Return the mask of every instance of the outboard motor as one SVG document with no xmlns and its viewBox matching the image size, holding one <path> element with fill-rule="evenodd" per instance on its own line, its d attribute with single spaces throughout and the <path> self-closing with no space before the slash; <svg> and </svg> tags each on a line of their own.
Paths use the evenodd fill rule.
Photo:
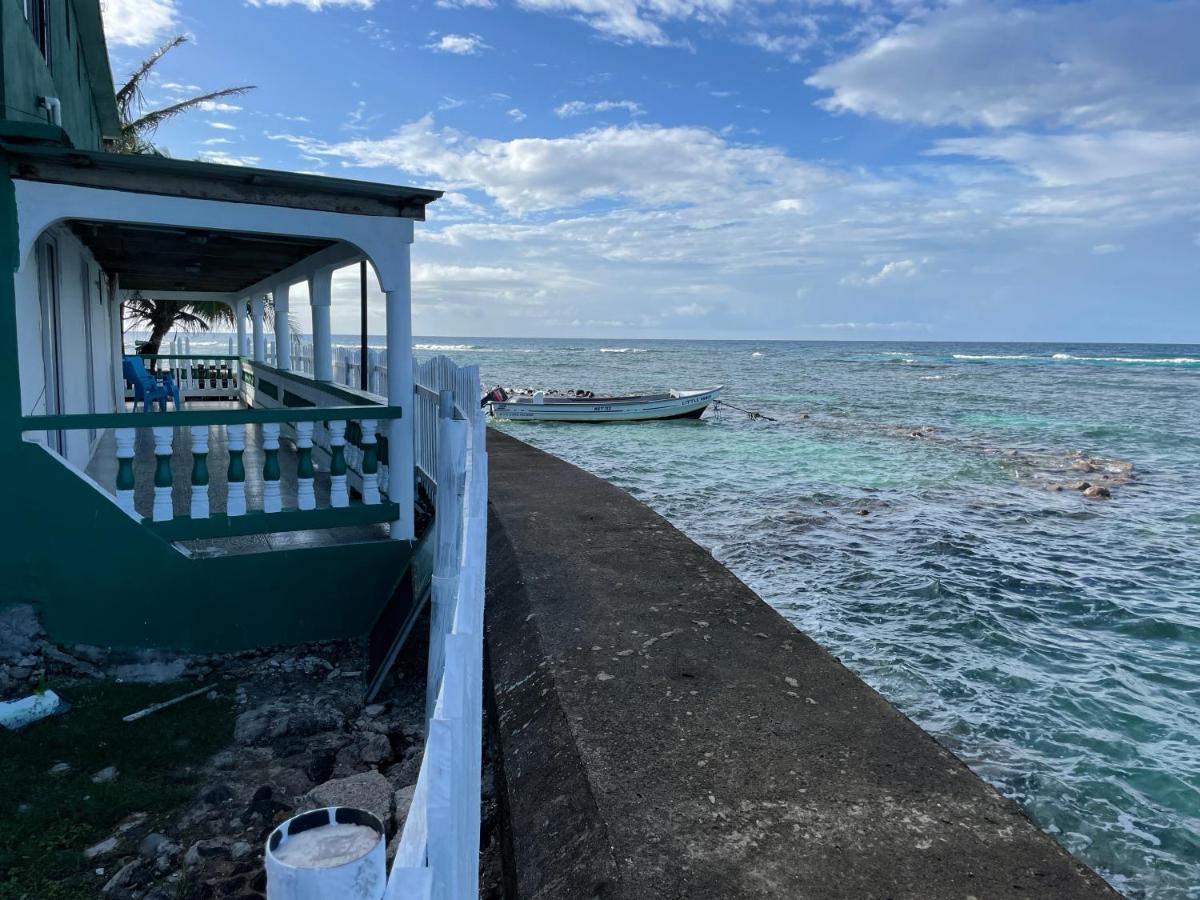
<svg viewBox="0 0 1200 900">
<path fill-rule="evenodd" d="M 481 407 L 485 407 L 492 402 L 503 402 L 508 400 L 509 396 L 505 390 L 499 386 L 495 386 L 481 399 Z"/>
</svg>

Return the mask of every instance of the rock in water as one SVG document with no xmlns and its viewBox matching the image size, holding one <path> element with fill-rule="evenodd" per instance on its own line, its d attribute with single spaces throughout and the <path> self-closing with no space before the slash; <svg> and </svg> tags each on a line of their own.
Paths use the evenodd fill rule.
<svg viewBox="0 0 1200 900">
<path fill-rule="evenodd" d="M 346 824 L 332 824 L 307 830 L 290 837 L 274 851 L 275 857 L 285 864 L 301 868 L 331 868 L 355 861 L 369 853 L 380 840 L 379 834 L 370 827 Z"/>
<path fill-rule="evenodd" d="M 1110 489 L 1101 485 L 1092 485 L 1082 491 L 1083 496 L 1092 499 L 1110 499 L 1112 495 Z"/>
</svg>

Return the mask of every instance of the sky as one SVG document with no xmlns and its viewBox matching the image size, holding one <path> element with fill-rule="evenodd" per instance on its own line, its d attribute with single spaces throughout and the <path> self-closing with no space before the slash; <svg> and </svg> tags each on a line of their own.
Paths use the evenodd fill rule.
<svg viewBox="0 0 1200 900">
<path fill-rule="evenodd" d="M 145 99 L 155 106 L 201 90 L 252 83 L 254 92 L 171 121 L 155 139 L 172 156 L 442 189 L 413 247 L 414 332 L 424 335 L 895 340 L 1200 341 L 1200 0 L 1083 0 L 1079 2 L 963 0 L 103 0 L 110 53 L 117 81 L 164 38 L 185 33 L 191 40 L 163 60 Z M 334 331 L 357 330 L 357 275 L 347 271 L 335 281 Z M 377 296 L 370 311 L 374 331 L 384 315 Z"/>
</svg>

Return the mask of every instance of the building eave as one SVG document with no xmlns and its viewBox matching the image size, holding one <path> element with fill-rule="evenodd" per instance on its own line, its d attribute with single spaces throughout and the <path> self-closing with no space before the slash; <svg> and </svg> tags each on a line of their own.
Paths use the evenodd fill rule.
<svg viewBox="0 0 1200 900">
<path fill-rule="evenodd" d="M 16 145 L 3 143 L 0 148 L 8 160 L 8 171 L 12 178 L 148 194 L 225 201 L 363 215 L 425 220 L 425 206 L 442 196 L 441 191 L 263 169 L 175 159 L 157 156 L 120 154 L 41 145 Z"/>
</svg>

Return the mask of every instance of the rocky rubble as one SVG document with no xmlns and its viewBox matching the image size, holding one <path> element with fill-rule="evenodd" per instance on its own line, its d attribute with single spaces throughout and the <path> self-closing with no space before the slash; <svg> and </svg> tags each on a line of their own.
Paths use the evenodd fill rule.
<svg viewBox="0 0 1200 900">
<path fill-rule="evenodd" d="M 97 896 L 119 900 L 193 900 L 265 897 L 262 851 L 269 832 L 284 819 L 304 809 L 341 804 L 366 808 L 382 819 L 390 841 L 403 824 L 421 762 L 424 740 L 424 648 L 415 639 L 373 704 L 364 705 L 366 659 L 358 642 L 340 642 L 228 656 L 114 658 L 94 648 L 58 648 L 46 641 L 31 607 L 15 607 L 0 611 L 0 697 L 28 694 L 44 677 L 123 677 L 127 679 L 181 678 L 230 687 L 237 703 L 233 741 L 196 771 L 180 772 L 200 784 L 193 801 L 164 820 L 136 814 L 120 824 L 109 837 L 81 850 L 95 872 Z M 93 773 L 96 782 L 126 777 L 114 769 Z"/>
</svg>

